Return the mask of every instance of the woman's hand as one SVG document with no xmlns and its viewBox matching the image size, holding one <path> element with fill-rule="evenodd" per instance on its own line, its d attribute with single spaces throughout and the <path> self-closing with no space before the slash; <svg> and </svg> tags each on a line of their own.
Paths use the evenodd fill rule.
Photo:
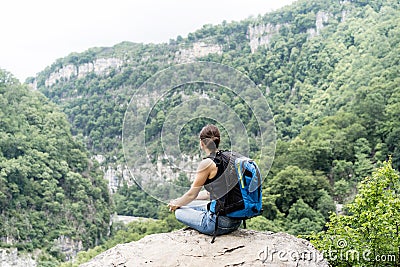
<svg viewBox="0 0 400 267">
<path fill-rule="evenodd" d="M 172 200 L 168 205 L 170 211 L 174 211 L 182 206 L 184 206 L 188 204 L 197 198 L 202 187 L 209 176 L 211 171 L 213 167 L 216 168 L 216 166 L 211 159 L 206 159 L 199 163 L 197 173 L 195 179 L 192 184 L 191 188 L 181 197 L 177 199 Z"/>
<path fill-rule="evenodd" d="M 177 209 L 181 207 L 180 206 L 176 204 L 176 200 L 172 200 L 168 205 L 169 209 L 169 211 L 173 212 Z"/>
</svg>

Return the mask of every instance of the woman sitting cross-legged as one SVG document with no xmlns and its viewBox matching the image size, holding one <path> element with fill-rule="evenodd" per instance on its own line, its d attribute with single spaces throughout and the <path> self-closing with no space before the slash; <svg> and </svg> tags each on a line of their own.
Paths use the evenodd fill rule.
<svg viewBox="0 0 400 267">
<path fill-rule="evenodd" d="M 206 191 L 201 191 L 202 187 L 216 180 L 224 171 L 222 168 L 218 168 L 216 164 L 213 160 L 217 152 L 220 141 L 220 130 L 214 125 L 207 125 L 200 131 L 200 148 L 206 153 L 207 157 L 201 161 L 197 169 L 195 180 L 193 182 L 190 189 L 181 197 L 171 201 L 168 205 L 170 210 L 174 212 L 177 220 L 190 227 L 202 233 L 209 235 L 220 235 L 229 233 L 239 228 L 242 220 L 219 215 L 217 220 L 217 215 L 209 211 L 206 204 L 202 205 L 187 205 L 194 200 L 210 200 L 210 193 Z"/>
</svg>

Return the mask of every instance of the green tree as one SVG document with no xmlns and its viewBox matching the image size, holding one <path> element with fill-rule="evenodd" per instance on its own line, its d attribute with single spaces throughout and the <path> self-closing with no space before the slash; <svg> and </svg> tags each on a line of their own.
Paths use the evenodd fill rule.
<svg viewBox="0 0 400 267">
<path fill-rule="evenodd" d="M 373 166 L 369 156 L 371 149 L 368 140 L 364 138 L 359 138 L 361 139 L 356 140 L 354 147 L 356 160 L 354 164 L 354 169 L 356 176 L 357 181 L 361 180 L 362 178 L 367 176 L 370 175 L 373 168 Z"/>
<path fill-rule="evenodd" d="M 87 248 L 104 241 L 108 233 L 110 214 L 113 208 L 106 184 L 100 171 L 95 164 L 88 159 L 88 153 L 81 143 L 73 139 L 70 127 L 65 115 L 53 104 L 40 93 L 20 84 L 5 72 L 0 71 L 0 103 L 6 104 L 0 106 L 1 121 L 0 126 L 0 231 L 0 242 L 2 246 L 13 246 L 30 251 L 39 248 L 43 251 L 51 251 L 53 241 L 63 235 L 83 243 L 84 247 Z"/>
<path fill-rule="evenodd" d="M 334 192 L 335 200 L 339 203 L 345 203 L 351 191 L 351 187 L 349 182 L 347 180 L 343 179 L 336 181 L 334 185 Z"/>
<path fill-rule="evenodd" d="M 259 231 L 265 231 L 280 232 L 285 230 L 281 227 L 277 225 L 273 221 L 269 220 L 263 216 L 259 216 L 246 220 L 246 226 L 247 228 Z"/>
<path fill-rule="evenodd" d="M 321 189 L 330 190 L 330 186 L 325 178 L 321 176 L 315 176 L 310 172 L 301 169 L 295 166 L 288 166 L 269 181 L 268 186 L 266 190 L 266 194 L 275 196 L 275 204 L 279 211 L 285 214 L 288 214 L 291 207 L 295 203 L 300 199 L 313 208 L 317 208 L 317 201 L 321 196 Z"/>
<path fill-rule="evenodd" d="M 360 183 L 359 192 L 352 203 L 347 205 L 348 214 L 344 215 L 332 214 L 326 230 L 314 236 L 311 240 L 314 245 L 319 249 L 327 251 L 335 251 L 344 255 L 350 251 L 357 251 L 358 258 L 346 257 L 332 257 L 330 263 L 334 266 L 381 266 L 382 263 L 386 266 L 398 266 L 400 263 L 400 254 L 399 250 L 400 244 L 400 175 L 391 167 L 391 161 L 388 161 L 380 168 L 374 171 L 371 177 L 367 177 Z M 391 260 L 383 263 L 379 261 L 381 255 L 392 255 Z"/>
<path fill-rule="evenodd" d="M 300 198 L 297 202 L 292 205 L 289 211 L 287 218 L 288 222 L 286 227 L 287 232 L 296 235 L 305 235 L 310 234 L 313 232 L 320 231 L 323 227 L 325 223 L 324 216 L 320 212 L 313 209 L 308 205 Z"/>
</svg>

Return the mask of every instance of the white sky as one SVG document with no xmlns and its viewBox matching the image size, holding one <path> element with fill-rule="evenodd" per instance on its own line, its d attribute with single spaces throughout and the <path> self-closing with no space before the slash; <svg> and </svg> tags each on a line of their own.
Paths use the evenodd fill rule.
<svg viewBox="0 0 400 267">
<path fill-rule="evenodd" d="M 140 43 L 161 43 L 174 39 L 179 35 L 185 37 L 189 33 L 201 28 L 205 24 L 220 24 L 224 19 L 228 22 L 241 20 L 269 12 L 291 3 L 296 0 L 154 0 L 22 0 L 4 0 L 1 5 L 0 14 L 1 35 L 0 48 L 0 68 L 5 69 L 13 74 L 22 82 L 29 76 L 34 76 L 59 58 L 64 57 L 73 52 L 82 52 L 91 47 L 112 46 L 123 41 L 128 41 Z"/>
</svg>

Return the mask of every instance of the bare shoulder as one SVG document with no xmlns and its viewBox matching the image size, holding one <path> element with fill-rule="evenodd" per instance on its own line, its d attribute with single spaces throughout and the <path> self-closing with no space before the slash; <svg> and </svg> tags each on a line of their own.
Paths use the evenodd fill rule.
<svg viewBox="0 0 400 267">
<path fill-rule="evenodd" d="M 210 170 L 215 168 L 216 166 L 214 162 L 209 158 L 205 158 L 207 159 L 204 159 L 200 162 L 198 167 L 198 171 L 206 171 L 206 170 L 210 171 Z"/>
</svg>

